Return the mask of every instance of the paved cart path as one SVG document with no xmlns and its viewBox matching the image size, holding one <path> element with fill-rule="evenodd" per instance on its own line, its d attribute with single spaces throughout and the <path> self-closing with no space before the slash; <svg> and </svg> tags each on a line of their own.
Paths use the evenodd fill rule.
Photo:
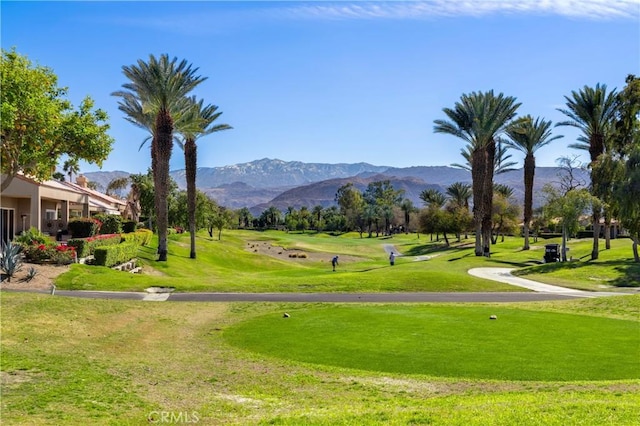
<svg viewBox="0 0 640 426">
<path fill-rule="evenodd" d="M 485 279 L 489 279 L 533 290 L 532 292 L 409 292 L 379 293 L 169 293 L 147 292 L 118 292 L 55 290 L 54 292 L 39 290 L 33 292 L 51 294 L 58 296 L 103 299 L 120 299 L 146 301 L 176 301 L 228 302 L 239 301 L 274 302 L 372 302 L 381 303 L 404 302 L 515 302 L 553 300 L 621 295 L 626 293 L 600 292 L 590 292 L 570 289 L 541 283 L 513 276 L 510 268 L 475 268 L 468 271 L 471 275 Z"/>
</svg>

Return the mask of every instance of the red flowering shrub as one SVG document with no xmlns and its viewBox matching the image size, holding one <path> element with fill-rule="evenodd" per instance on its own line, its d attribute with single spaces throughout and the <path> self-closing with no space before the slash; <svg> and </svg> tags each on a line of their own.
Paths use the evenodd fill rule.
<svg viewBox="0 0 640 426">
<path fill-rule="evenodd" d="M 60 264 L 69 264 L 75 262 L 76 256 L 74 247 L 63 245 L 56 245 L 52 243 L 50 244 L 39 244 L 29 245 L 24 248 L 23 252 L 27 261 L 35 263 L 50 262 Z"/>
</svg>

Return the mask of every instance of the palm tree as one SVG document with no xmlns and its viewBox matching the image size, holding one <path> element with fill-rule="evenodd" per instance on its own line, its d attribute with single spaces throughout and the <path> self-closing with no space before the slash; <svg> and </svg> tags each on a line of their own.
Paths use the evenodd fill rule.
<svg viewBox="0 0 640 426">
<path fill-rule="evenodd" d="M 463 94 L 461 100 L 455 104 L 454 109 L 446 108 L 442 109 L 449 120 L 435 120 L 434 132 L 449 134 L 460 138 L 466 142 L 471 166 L 473 198 L 473 210 L 476 233 L 475 254 L 479 256 L 490 253 L 492 226 L 492 214 L 493 180 L 496 158 L 499 154 L 497 139 L 508 123 L 515 115 L 520 103 L 516 103 L 516 99 L 502 94 L 494 95 L 493 91 Z"/>
<path fill-rule="evenodd" d="M 411 213 L 412 213 L 416 210 L 411 200 L 407 198 L 405 198 L 402 202 L 400 206 L 400 207 L 404 214 L 404 229 L 405 233 L 409 233 L 409 226 L 411 217 Z"/>
<path fill-rule="evenodd" d="M 106 195 L 112 195 L 116 192 L 125 189 L 129 184 L 129 178 L 127 177 L 123 177 L 119 178 L 115 178 L 111 180 L 107 186 L 106 191 Z"/>
<path fill-rule="evenodd" d="M 197 103 L 194 96 L 188 100 L 191 104 L 191 108 L 176 125 L 177 130 L 182 136 L 182 140 L 180 143 L 184 151 L 187 192 L 187 204 L 189 228 L 191 244 L 190 253 L 190 258 L 195 259 L 196 257 L 195 241 L 196 227 L 196 181 L 197 159 L 197 149 L 196 140 L 203 136 L 213 133 L 233 128 L 227 124 L 213 124 L 220 116 L 223 112 L 217 112 L 218 107 L 214 105 L 210 105 L 204 106 L 202 99 Z"/>
<path fill-rule="evenodd" d="M 168 55 L 164 54 L 157 58 L 151 54 L 148 63 L 138 59 L 137 64 L 122 67 L 124 75 L 129 79 L 129 83 L 123 84 L 124 91 L 113 92 L 113 95 L 123 98 L 124 106 L 130 106 L 132 100 L 140 107 L 144 117 L 153 116 L 151 153 L 155 193 L 155 204 L 157 217 L 159 261 L 167 261 L 168 194 L 169 182 L 169 161 L 171 156 L 174 134 L 174 122 L 187 112 L 191 106 L 186 95 L 207 78 L 196 75 L 198 69 L 193 67 L 184 60 L 178 62 L 177 58 L 169 59 Z M 131 121 L 141 117 L 129 117 Z"/>
<path fill-rule="evenodd" d="M 419 198 L 423 201 L 426 206 L 433 206 L 439 208 L 443 207 L 446 202 L 446 198 L 444 194 L 435 189 L 425 189 L 420 193 Z"/>
<path fill-rule="evenodd" d="M 569 120 L 557 123 L 556 126 L 569 126 L 578 128 L 582 133 L 577 142 L 568 146 L 572 148 L 585 150 L 589 151 L 592 170 L 592 195 L 599 196 L 600 183 L 595 178 L 593 170 L 597 163 L 598 157 L 606 152 L 609 140 L 614 130 L 614 125 L 617 108 L 617 97 L 615 89 L 607 94 L 607 85 L 597 83 L 594 89 L 585 85 L 579 92 L 572 91 L 571 97 L 565 96 L 567 109 L 557 109 L 569 118 Z M 600 209 L 593 209 L 593 224 L 594 234 L 593 247 L 591 256 L 592 260 L 598 259 L 599 253 L 599 223 L 601 215 Z"/>
<path fill-rule="evenodd" d="M 455 215 L 458 222 L 460 222 L 455 225 L 461 230 L 456 233 L 459 242 L 460 241 L 462 230 L 465 234 L 465 239 L 468 239 L 468 228 L 467 221 L 463 220 L 469 213 L 469 201 L 472 195 L 471 185 L 460 182 L 456 182 L 446 188 L 446 194 L 449 199 L 449 210 Z"/>
<path fill-rule="evenodd" d="M 513 168 L 518 162 L 508 160 L 513 156 L 508 153 L 507 141 L 505 141 L 501 138 L 497 138 L 496 152 L 494 160 L 494 175 L 502 174 L 516 169 Z M 455 163 L 451 164 L 452 167 L 463 169 L 471 172 L 473 166 L 471 166 L 473 150 L 471 146 L 467 145 L 464 149 L 461 149 L 461 155 L 466 160 L 465 164 Z"/>
<path fill-rule="evenodd" d="M 523 224 L 524 238 L 523 250 L 530 250 L 529 240 L 530 226 L 533 214 L 533 191 L 535 172 L 535 152 L 540 148 L 547 145 L 553 141 L 563 137 L 563 135 L 551 136 L 551 129 L 552 122 L 539 118 L 534 120 L 532 116 L 528 115 L 517 120 L 507 128 L 506 133 L 510 139 L 506 143 L 510 147 L 520 151 L 525 154 L 524 165 L 524 184 L 525 188 Z"/>
<path fill-rule="evenodd" d="M 446 188 L 446 193 L 449 197 L 449 198 L 456 207 L 469 209 L 469 200 L 472 196 L 471 185 L 460 182 L 456 182 Z"/>
<path fill-rule="evenodd" d="M 70 158 L 64 162 L 63 169 L 63 170 L 69 177 L 69 182 L 72 182 L 72 178 L 74 174 L 78 175 L 79 169 L 79 164 L 77 159 L 75 158 Z"/>
<path fill-rule="evenodd" d="M 319 232 L 320 230 L 322 218 L 323 209 L 322 205 L 315 205 L 312 210 L 313 221 L 315 224 L 316 231 Z"/>
</svg>

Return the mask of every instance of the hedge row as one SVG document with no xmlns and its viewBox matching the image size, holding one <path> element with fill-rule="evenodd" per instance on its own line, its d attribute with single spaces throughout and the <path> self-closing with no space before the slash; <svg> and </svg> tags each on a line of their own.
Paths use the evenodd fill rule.
<svg viewBox="0 0 640 426">
<path fill-rule="evenodd" d="M 69 231 L 74 238 L 86 238 L 98 234 L 102 223 L 92 218 L 78 218 L 70 221 L 67 226 Z"/>
<path fill-rule="evenodd" d="M 152 231 L 148 229 L 140 229 L 134 232 L 126 234 L 122 234 L 122 242 L 129 243 L 134 243 L 140 246 L 146 246 L 150 242 L 153 235 Z"/>
<path fill-rule="evenodd" d="M 121 241 L 121 234 L 107 234 L 105 235 L 101 235 L 84 239 L 72 239 L 68 240 L 67 245 L 75 248 L 78 258 L 86 257 L 94 253 L 95 249 L 98 247 L 110 245 L 118 245 Z"/>
<path fill-rule="evenodd" d="M 96 248 L 94 252 L 95 264 L 97 265 L 111 267 L 128 261 L 136 256 L 138 249 L 138 245 L 133 243 L 124 243 L 113 246 L 107 246 Z"/>
</svg>

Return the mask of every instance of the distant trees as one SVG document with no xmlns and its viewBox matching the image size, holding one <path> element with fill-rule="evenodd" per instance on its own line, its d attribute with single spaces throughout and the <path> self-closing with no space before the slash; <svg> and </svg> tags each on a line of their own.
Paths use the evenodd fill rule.
<svg viewBox="0 0 640 426">
<path fill-rule="evenodd" d="M 444 194 L 435 189 L 427 189 L 421 192 L 420 197 L 427 208 L 420 211 L 419 218 L 420 228 L 421 232 L 435 234 L 437 239 L 439 233 L 442 233 L 445 240 L 445 245 L 449 245 L 447 233 L 454 233 L 459 241 L 461 240 L 461 233 L 468 231 L 472 223 L 472 217 L 469 211 L 469 199 L 471 196 L 470 186 L 460 182 L 456 182 L 448 187 Z"/>
<path fill-rule="evenodd" d="M 371 212 L 375 212 L 372 219 L 380 219 L 384 220 L 384 234 L 387 235 L 391 232 L 391 222 L 394 216 L 393 211 L 394 207 L 399 206 L 403 198 L 404 190 L 395 190 L 389 180 L 382 180 L 369 183 L 362 197 L 365 203 L 371 210 Z"/>
</svg>

